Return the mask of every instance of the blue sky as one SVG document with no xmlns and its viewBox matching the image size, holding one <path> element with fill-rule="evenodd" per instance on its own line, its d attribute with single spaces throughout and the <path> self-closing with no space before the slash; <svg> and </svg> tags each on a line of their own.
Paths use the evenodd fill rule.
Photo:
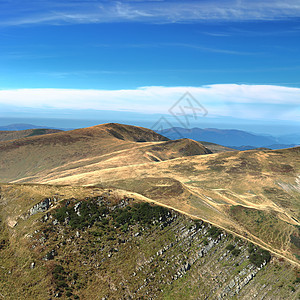
<svg viewBox="0 0 300 300">
<path fill-rule="evenodd" d="M 208 111 L 206 118 L 219 119 L 215 127 L 227 127 L 228 118 L 237 120 L 229 126 L 241 127 L 242 121 L 275 124 L 281 122 L 295 128 L 295 132 L 299 129 L 300 105 L 300 2 L 295 0 L 279 1 L 275 0 L 261 1 L 254 0 L 220 1 L 215 0 L 205 1 L 67 1 L 38 0 L 34 1 L 0 0 L 0 117 L 39 117 L 41 111 L 51 113 L 54 117 L 63 118 L 62 109 L 68 117 L 78 115 L 76 111 L 84 109 L 94 110 L 92 119 L 100 122 L 103 118 L 103 110 L 122 111 L 149 114 L 169 114 L 169 108 L 188 90 Z"/>
</svg>

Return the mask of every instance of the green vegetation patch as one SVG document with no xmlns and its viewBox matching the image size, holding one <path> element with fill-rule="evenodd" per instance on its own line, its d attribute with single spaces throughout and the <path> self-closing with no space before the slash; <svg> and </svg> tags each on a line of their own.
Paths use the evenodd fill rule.
<svg viewBox="0 0 300 300">
<path fill-rule="evenodd" d="M 86 227 L 91 226 L 97 221 L 106 216 L 108 212 L 108 208 L 97 204 L 96 199 L 90 199 L 89 201 L 77 202 L 71 205 L 68 201 L 53 214 L 56 219 L 61 223 L 65 222 L 69 224 L 73 229 L 82 229 Z"/>
<path fill-rule="evenodd" d="M 231 251 L 236 248 L 235 247 L 235 246 L 231 244 L 228 244 L 226 247 L 227 250 Z"/>
<path fill-rule="evenodd" d="M 163 207 L 159 206 L 152 206 L 148 203 L 137 203 L 132 206 L 129 206 L 123 209 L 119 209 L 115 210 L 113 214 L 115 221 L 118 226 L 128 224 L 134 224 L 138 222 L 145 225 L 151 225 L 154 220 L 159 220 L 163 222 L 165 221 L 168 214 L 169 214 L 169 210 Z"/>
<path fill-rule="evenodd" d="M 212 225 L 210 229 L 209 227 L 208 234 L 209 236 L 213 238 L 217 238 L 222 232 L 222 230 L 220 228 L 213 226 Z"/>
<path fill-rule="evenodd" d="M 296 247 L 300 249 L 300 237 L 298 235 L 294 234 L 293 233 L 290 237 L 290 239 L 291 243 L 295 245 Z"/>
<path fill-rule="evenodd" d="M 266 250 L 261 248 L 258 246 L 251 243 L 250 243 L 248 247 L 249 257 L 250 262 L 254 264 L 255 266 L 260 267 L 263 263 L 267 263 L 271 260 L 271 256 L 270 252 Z"/>
<path fill-rule="evenodd" d="M 30 133 L 27 137 L 35 136 L 40 135 L 46 134 L 47 133 L 47 129 L 34 129 L 33 128 L 32 133 Z"/>
<path fill-rule="evenodd" d="M 99 203 L 97 199 L 90 199 L 86 201 L 79 201 L 72 204 L 68 201 L 52 215 L 61 223 L 66 223 L 70 225 L 72 229 L 81 229 L 92 226 L 97 222 L 99 226 L 104 226 L 111 222 L 118 228 L 122 225 L 123 230 L 126 230 L 126 226 L 138 223 L 149 226 L 156 220 L 164 222 L 170 213 L 168 209 L 160 206 L 153 206 L 148 203 L 136 203 L 132 206 L 128 206 L 124 208 L 115 208 L 111 213 L 107 206 Z M 110 213 L 110 219 L 108 216 Z"/>
<path fill-rule="evenodd" d="M 239 249 L 233 249 L 231 253 L 233 254 L 231 255 L 238 256 L 241 252 L 241 250 Z"/>
</svg>

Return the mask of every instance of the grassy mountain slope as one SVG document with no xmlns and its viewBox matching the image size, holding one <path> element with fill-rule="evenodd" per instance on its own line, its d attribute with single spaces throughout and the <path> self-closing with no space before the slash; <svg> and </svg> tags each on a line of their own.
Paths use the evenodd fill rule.
<svg viewBox="0 0 300 300">
<path fill-rule="evenodd" d="M 117 124 L 106 124 L 97 126 L 65 132 L 61 132 L 42 136 L 34 136 L 29 138 L 4 142 L 0 142 L 0 181 L 5 182 L 20 180 L 35 181 L 45 177 L 50 171 L 58 174 L 76 169 L 81 172 L 88 167 L 92 169 L 107 168 L 131 164 L 142 163 L 153 161 L 159 161 L 189 155 L 207 154 L 211 152 L 199 143 L 191 140 L 185 139 L 177 141 L 170 141 L 166 138 L 148 129 L 132 126 Z"/>
<path fill-rule="evenodd" d="M 1 163 L 0 177 L 2 182 L 12 181 L 17 182 L 34 182 L 46 184 L 89 185 L 130 191 L 134 196 L 176 209 L 191 216 L 198 217 L 220 227 L 233 232 L 299 265 L 300 249 L 300 234 L 299 230 L 300 210 L 299 198 L 300 186 L 299 168 L 300 162 L 300 147 L 274 151 L 268 150 L 239 152 L 235 151 L 205 155 L 198 155 L 211 153 L 203 145 L 192 140 L 186 139 L 170 141 L 148 129 L 117 124 L 105 124 L 99 126 L 26 139 L 0 143 Z"/>
<path fill-rule="evenodd" d="M 201 156 L 182 157 L 170 160 L 124 166 L 107 169 L 89 170 L 77 173 L 78 170 L 73 170 L 64 178 L 61 173 L 58 177 L 48 177 L 40 181 L 44 183 L 57 184 L 93 185 L 97 184 L 101 186 L 120 188 L 137 193 L 158 202 L 202 218 L 212 223 L 240 234 L 296 262 L 300 254 L 298 227 L 300 223 L 299 180 L 300 148 L 293 148 L 284 150 L 272 151 L 260 151 L 230 152 Z"/>
<path fill-rule="evenodd" d="M 300 291 L 300 274 L 298 269 L 260 249 L 256 246 L 200 220 L 193 220 L 175 211 L 143 202 L 124 191 L 89 187 L 3 184 L 1 188 L 0 209 L 0 295 L 6 299 L 102 299 L 252 299 L 256 297 L 267 299 L 297 299 Z"/>
<path fill-rule="evenodd" d="M 3 141 L 7 141 L 17 139 L 25 138 L 38 135 L 41 135 L 54 133 L 61 132 L 61 130 L 51 129 L 27 129 L 29 130 L 13 131 L 0 131 L 0 142 Z"/>
</svg>

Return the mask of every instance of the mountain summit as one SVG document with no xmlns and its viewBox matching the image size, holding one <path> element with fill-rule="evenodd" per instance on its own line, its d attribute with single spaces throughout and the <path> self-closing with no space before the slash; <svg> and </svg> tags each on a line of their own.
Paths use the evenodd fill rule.
<svg viewBox="0 0 300 300">
<path fill-rule="evenodd" d="M 129 164 L 137 164 L 156 161 L 161 161 L 184 156 L 207 154 L 212 152 L 198 142 L 187 139 L 175 141 L 171 141 L 167 138 L 149 129 L 134 126 L 111 123 L 102 125 L 38 136 L 32 136 L 16 140 L 0 142 L 1 157 L 0 178 L 1 181 L 10 181 L 27 182 L 44 180 L 50 174 L 55 174 L 57 178 L 59 172 L 66 172 L 69 174 L 71 170 L 80 172 L 90 170 L 112 168 L 120 166 L 125 166 Z"/>
</svg>

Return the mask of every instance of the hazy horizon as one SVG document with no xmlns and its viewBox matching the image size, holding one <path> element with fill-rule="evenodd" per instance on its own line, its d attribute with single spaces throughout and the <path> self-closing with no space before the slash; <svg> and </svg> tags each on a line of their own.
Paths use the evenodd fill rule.
<svg viewBox="0 0 300 300">
<path fill-rule="evenodd" d="M 172 126 L 187 127 L 239 129 L 257 133 L 278 135 L 298 132 L 300 127 L 300 38 L 300 4 L 292 0 L 283 2 L 275 0 L 265 1 L 189 1 L 181 2 L 172 0 L 160 1 L 32 1 L 25 4 L 17 0 L 5 1 L 0 3 L 0 124 L 7 125 L 5 117 L 13 119 L 18 123 L 25 119 L 38 125 L 51 126 L 56 122 L 58 127 L 73 128 L 89 126 L 107 122 L 116 122 L 142 126 L 150 128 L 163 116 Z"/>
<path fill-rule="evenodd" d="M 195 128 L 206 129 L 211 128 L 223 130 L 240 130 L 259 135 L 270 135 L 276 137 L 299 134 L 300 127 L 296 124 L 277 124 L 276 126 L 273 124 L 262 124 L 253 122 L 234 124 L 234 120 L 230 119 L 225 122 L 219 122 L 215 119 L 210 120 L 207 118 L 198 122 L 191 122 L 190 126 L 186 127 L 179 123 L 171 115 L 147 115 L 147 119 L 143 114 L 136 114 L 135 118 L 129 118 L 128 116 L 121 119 L 117 117 L 120 112 L 108 111 L 106 113 L 111 113 L 110 117 L 103 117 L 87 119 L 81 118 L 76 119 L 70 118 L 62 119 L 64 118 L 32 118 L 28 117 L 10 118 L 0 118 L 0 127 L 3 127 L 16 124 L 26 124 L 57 129 L 68 130 L 94 126 L 106 123 L 119 123 L 127 125 L 140 126 L 154 130 L 165 129 L 176 127 L 190 129 Z M 163 118 L 163 124 L 157 124 Z"/>
</svg>

